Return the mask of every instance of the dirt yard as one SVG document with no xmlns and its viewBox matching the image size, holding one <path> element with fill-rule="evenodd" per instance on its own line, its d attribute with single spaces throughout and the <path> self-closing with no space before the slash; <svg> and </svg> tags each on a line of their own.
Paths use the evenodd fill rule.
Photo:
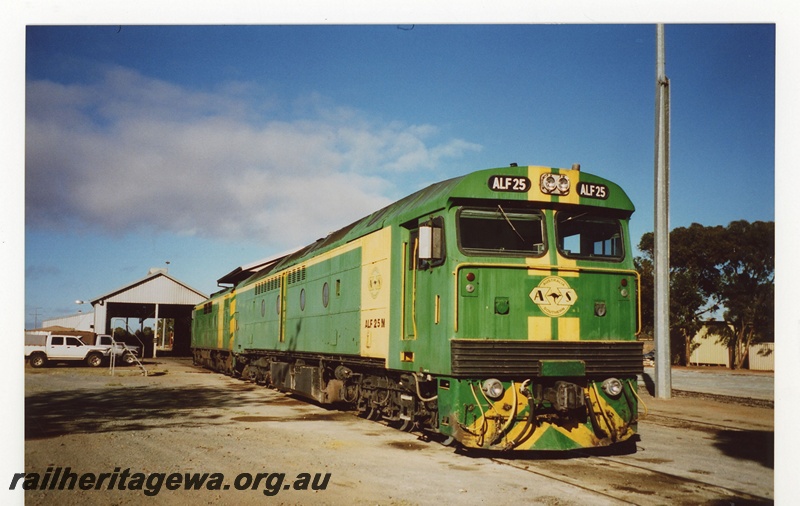
<svg viewBox="0 0 800 506">
<path fill-rule="evenodd" d="M 133 368 L 119 369 L 113 378 L 107 369 L 61 366 L 39 369 L 25 368 L 26 417 L 25 436 L 25 475 L 18 478 L 17 488 L 37 488 L 25 492 L 26 504 L 138 504 L 146 499 L 161 504 L 357 504 L 431 504 L 500 502 L 504 503 L 573 504 L 610 504 L 592 493 L 487 459 L 462 456 L 452 449 L 347 413 L 323 408 L 275 391 L 196 368 L 186 359 L 163 359 L 147 365 L 152 374 L 144 378 Z"/>
<path fill-rule="evenodd" d="M 637 453 L 620 455 L 472 453 L 468 454 L 348 413 L 329 409 L 262 387 L 197 368 L 187 359 L 162 359 L 146 364 L 151 374 L 145 378 L 134 368 L 120 368 L 113 377 L 107 369 L 67 366 L 34 369 L 25 366 L 25 471 L 2 477 L 10 482 L 12 500 L 29 504 L 138 504 L 145 501 L 161 504 L 292 504 L 401 505 L 424 504 L 539 504 L 557 506 L 592 504 L 769 504 L 774 501 L 773 410 L 700 397 L 678 397 L 667 400 L 652 399 L 641 389 L 650 411 L 642 417 Z"/>
</svg>

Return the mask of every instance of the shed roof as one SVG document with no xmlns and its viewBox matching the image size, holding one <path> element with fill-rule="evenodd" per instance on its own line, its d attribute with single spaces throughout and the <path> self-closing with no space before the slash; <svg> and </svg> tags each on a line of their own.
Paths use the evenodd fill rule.
<svg viewBox="0 0 800 506">
<path fill-rule="evenodd" d="M 91 300 L 92 306 L 101 301 L 127 303 L 150 303 L 195 305 L 207 298 L 205 294 L 181 282 L 170 276 L 163 270 L 152 270 L 144 278 L 101 296 L 96 297 Z"/>
</svg>

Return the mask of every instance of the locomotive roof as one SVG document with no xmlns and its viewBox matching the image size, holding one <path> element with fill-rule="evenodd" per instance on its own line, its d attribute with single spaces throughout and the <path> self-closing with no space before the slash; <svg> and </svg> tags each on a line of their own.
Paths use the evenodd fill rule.
<svg viewBox="0 0 800 506">
<path fill-rule="evenodd" d="M 261 272 L 269 272 L 274 266 L 288 255 L 296 251 L 297 247 L 295 249 L 241 266 L 236 268 L 227 274 L 217 280 L 218 285 L 225 284 L 237 284 L 241 281 Z"/>
<path fill-rule="evenodd" d="M 497 200 L 538 201 L 547 206 L 556 207 L 565 201 L 570 203 L 618 210 L 628 217 L 635 209 L 630 199 L 618 185 L 606 179 L 575 169 L 566 169 L 534 166 L 512 167 L 482 170 L 435 183 L 346 226 L 311 244 L 288 254 L 256 263 L 260 268 L 252 269 L 238 268 L 219 280 L 219 283 L 238 283 L 246 279 L 255 279 L 299 262 L 311 255 L 325 251 L 380 229 L 388 223 L 403 224 L 447 207 L 449 202 L 462 199 L 479 200 Z M 570 199 L 545 195 L 538 191 L 539 174 L 568 174 L 575 189 Z M 490 188 L 489 181 L 493 176 L 527 178 L 531 189 L 527 192 L 499 192 Z M 609 194 L 603 199 L 582 197 L 577 195 L 577 182 L 604 186 Z"/>
</svg>

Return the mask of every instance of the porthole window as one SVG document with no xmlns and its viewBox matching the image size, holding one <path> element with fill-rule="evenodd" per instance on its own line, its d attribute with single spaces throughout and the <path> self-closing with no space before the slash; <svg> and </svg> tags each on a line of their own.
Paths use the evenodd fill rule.
<svg viewBox="0 0 800 506">
<path fill-rule="evenodd" d="M 262 318 L 265 317 L 266 307 L 266 303 L 265 299 L 262 299 L 261 304 L 261 316 Z"/>
<path fill-rule="evenodd" d="M 301 289 L 300 294 L 300 307 L 301 311 L 303 311 L 305 307 L 305 289 Z"/>
<path fill-rule="evenodd" d="M 322 288 L 322 302 L 324 307 L 326 308 L 328 307 L 329 299 L 329 286 L 327 282 L 325 282 Z"/>
</svg>

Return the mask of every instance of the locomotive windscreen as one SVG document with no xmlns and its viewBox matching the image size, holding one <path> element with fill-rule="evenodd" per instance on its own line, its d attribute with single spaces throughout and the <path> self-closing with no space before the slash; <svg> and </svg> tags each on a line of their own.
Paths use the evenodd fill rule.
<svg viewBox="0 0 800 506">
<path fill-rule="evenodd" d="M 459 214 L 459 235 L 460 245 L 463 250 L 474 253 L 489 254 L 494 253 L 528 255 L 538 255 L 544 253 L 544 243 L 543 216 L 540 210 L 506 210 L 499 205 L 494 209 L 462 209 Z"/>
<path fill-rule="evenodd" d="M 596 258 L 616 260 L 622 259 L 624 255 L 621 226 L 619 220 L 586 212 L 575 212 L 559 211 L 556 216 L 556 230 L 559 250 L 565 257 L 580 258 Z"/>
</svg>

